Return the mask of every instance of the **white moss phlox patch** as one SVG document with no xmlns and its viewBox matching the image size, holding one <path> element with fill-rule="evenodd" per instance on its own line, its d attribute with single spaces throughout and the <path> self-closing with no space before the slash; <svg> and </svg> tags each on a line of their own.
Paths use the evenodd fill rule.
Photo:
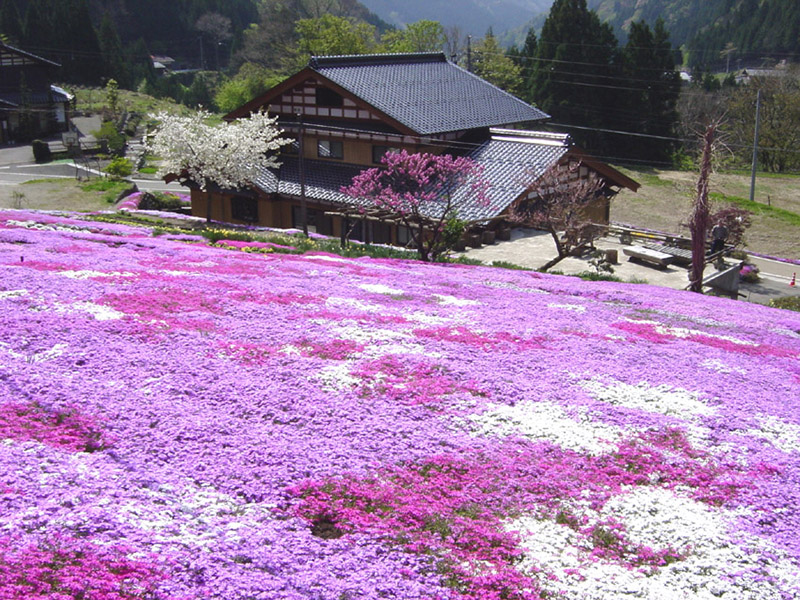
<svg viewBox="0 0 800 600">
<path fill-rule="evenodd" d="M 548 308 L 558 309 L 576 312 L 579 313 L 583 313 L 586 311 L 586 307 L 581 305 L 571 304 L 567 304 L 551 303 L 547 304 Z"/>
<path fill-rule="evenodd" d="M 621 407 L 636 409 L 679 417 L 711 415 L 716 412 L 715 408 L 708 405 L 700 399 L 699 394 L 682 389 L 664 385 L 652 386 L 646 382 L 641 382 L 635 386 L 618 381 L 610 380 L 591 379 L 580 383 L 596 400 Z"/>
<path fill-rule="evenodd" d="M 480 305 L 480 302 L 470 299 L 463 298 L 459 298 L 454 296 L 437 294 L 433 294 L 433 298 L 437 300 L 441 304 L 445 305 L 458 306 L 462 307 L 465 306 L 476 306 Z"/>
<path fill-rule="evenodd" d="M 403 290 L 398 289 L 394 288 L 381 284 L 361 284 L 357 286 L 363 290 L 372 293 L 392 295 L 400 295 L 404 293 Z"/>
<path fill-rule="evenodd" d="M 93 278 L 120 277 L 134 277 L 136 274 L 129 272 L 106 272 L 90 270 L 66 270 L 64 271 L 59 271 L 58 274 L 71 279 L 80 280 L 85 280 Z"/>
<path fill-rule="evenodd" d="M 750 435 L 767 440 L 772 445 L 783 452 L 789 453 L 794 452 L 800 452 L 800 425 L 788 422 L 775 416 L 769 415 L 761 415 L 756 418 L 761 428 L 757 430 L 751 430 L 747 432 Z"/>
<path fill-rule="evenodd" d="M 619 428 L 592 420 L 591 416 L 584 411 L 579 411 L 575 417 L 569 415 L 558 403 L 527 401 L 512 406 L 497 404 L 489 404 L 486 412 L 467 417 L 476 427 L 477 433 L 490 436 L 499 436 L 520 435 L 534 439 L 550 441 L 563 448 L 597 455 L 614 449 L 616 443 L 621 438 L 623 433 Z"/>
</svg>

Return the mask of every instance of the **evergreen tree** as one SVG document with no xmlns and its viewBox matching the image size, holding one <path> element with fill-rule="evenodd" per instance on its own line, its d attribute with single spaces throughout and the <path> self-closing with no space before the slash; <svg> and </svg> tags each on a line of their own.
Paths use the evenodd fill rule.
<svg viewBox="0 0 800 600">
<path fill-rule="evenodd" d="M 626 131 L 657 137 L 631 137 L 624 146 L 626 155 L 637 160 L 667 161 L 674 150 L 674 143 L 666 139 L 672 135 L 677 118 L 676 106 L 681 86 L 679 74 L 675 70 L 674 54 L 663 21 L 658 20 L 653 30 L 643 21 L 631 23 L 628 41 L 622 52 L 623 73 L 626 78 L 624 96 L 625 123 L 620 123 L 620 127 Z"/>
<path fill-rule="evenodd" d="M 611 85 L 617 72 L 619 58 L 616 38 L 608 25 L 602 24 L 594 12 L 587 9 L 586 0 L 556 0 L 543 26 L 537 47 L 531 82 L 531 98 L 540 108 L 551 115 L 557 123 L 576 126 L 571 134 L 581 145 L 594 152 L 609 152 L 615 143 L 609 136 L 596 130 L 611 125 L 619 104 L 619 91 Z"/>
<path fill-rule="evenodd" d="M 123 51 L 121 42 L 115 24 L 107 12 L 103 18 L 98 33 L 98 40 L 103 59 L 104 69 L 104 76 L 115 79 L 122 88 L 130 88 L 132 84 L 128 67 Z"/>
<path fill-rule="evenodd" d="M 22 24 L 18 10 L 13 0 L 4 0 L 0 5 L 0 35 L 3 35 L 9 44 L 17 46 L 22 43 L 23 35 L 23 31 Z"/>
<path fill-rule="evenodd" d="M 536 103 L 532 91 L 534 71 L 534 67 L 537 55 L 538 40 L 533 29 L 529 28 L 525 41 L 514 60 L 516 64 L 520 67 L 522 80 L 520 94 L 521 98 L 530 103 Z"/>
<path fill-rule="evenodd" d="M 31 0 L 28 4 L 24 19 L 22 43 L 26 49 L 38 54 L 44 54 L 43 50 L 47 48 L 53 48 L 52 41 L 56 34 L 54 26 L 54 9 L 52 0 Z M 55 61 L 60 62 L 59 57 L 53 57 Z"/>
<path fill-rule="evenodd" d="M 137 89 L 142 88 L 148 84 L 154 82 L 156 78 L 156 74 L 152 62 L 151 55 L 146 43 L 142 37 L 128 47 L 126 52 L 127 60 L 130 70 L 130 75 L 132 83 Z"/>
<path fill-rule="evenodd" d="M 100 83 L 103 68 L 103 64 L 97 34 L 92 24 L 87 0 L 59 0 L 55 2 L 56 11 L 55 16 L 56 28 L 60 35 L 55 38 L 61 43 L 57 46 L 65 51 L 61 61 L 62 71 L 61 76 L 68 81 L 74 82 L 95 84 Z"/>
</svg>

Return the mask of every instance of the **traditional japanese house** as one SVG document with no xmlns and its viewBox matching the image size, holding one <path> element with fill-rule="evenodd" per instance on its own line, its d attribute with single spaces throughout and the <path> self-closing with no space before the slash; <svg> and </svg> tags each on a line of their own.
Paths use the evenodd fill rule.
<svg viewBox="0 0 800 600">
<path fill-rule="evenodd" d="M 293 137 L 297 142 L 284 147 L 279 170 L 263 170 L 250 191 L 225 191 L 211 195 L 211 218 L 221 221 L 287 228 L 301 225 L 300 195 L 306 198 L 309 228 L 323 234 L 339 235 L 347 215 L 358 202 L 339 191 L 364 169 L 377 166 L 386 152 L 402 149 L 412 152 L 446 153 L 469 156 L 483 166 L 489 202 L 475 203 L 466 189 L 458 191 L 455 202 L 459 218 L 488 225 L 498 221 L 514 202 L 526 197 L 533 180 L 557 163 L 581 160 L 584 172 L 593 169 L 606 180 L 609 192 L 592 209 L 594 219 L 608 220 L 608 197 L 624 186 L 635 190 L 639 185 L 607 165 L 590 159 L 571 146 L 567 135 L 529 130 L 542 124 L 548 115 L 451 62 L 441 53 L 312 57 L 306 68 L 226 116 L 228 120 L 249 116 L 253 111 L 265 110 L 278 117 L 285 136 Z M 368 241 L 401 244 L 408 242 L 408 231 L 392 221 L 362 217 L 356 224 L 351 237 Z M 207 194 L 192 192 L 193 214 L 207 216 Z"/>
<path fill-rule="evenodd" d="M 52 84 L 60 65 L 25 51 L 0 42 L 0 144 L 28 141 L 38 136 L 42 136 L 69 130 L 69 107 L 73 98 L 64 90 Z"/>
</svg>

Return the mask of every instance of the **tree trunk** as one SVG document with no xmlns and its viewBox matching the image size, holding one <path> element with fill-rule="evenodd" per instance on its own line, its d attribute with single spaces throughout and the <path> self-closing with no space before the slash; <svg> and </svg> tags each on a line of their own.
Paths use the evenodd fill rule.
<svg viewBox="0 0 800 600">
<path fill-rule="evenodd" d="M 430 261 L 429 253 L 429 249 L 426 245 L 424 234 L 424 226 L 420 223 L 418 236 L 416 241 L 419 255 L 421 260 L 426 262 Z"/>
<path fill-rule="evenodd" d="M 547 271 L 558 263 L 566 257 L 566 255 L 559 255 L 549 261 L 539 268 L 540 271 Z"/>
<path fill-rule="evenodd" d="M 554 229 L 550 228 L 548 230 L 553 240 L 557 250 L 558 255 L 553 259 L 549 261 L 538 270 L 545 271 L 551 268 L 566 257 L 567 253 L 564 249 L 562 244 L 559 239 L 558 232 Z"/>
<path fill-rule="evenodd" d="M 690 290 L 697 293 L 702 293 L 702 284 L 705 265 L 705 243 L 709 221 L 709 204 L 708 200 L 709 180 L 711 169 L 711 156 L 716 127 L 713 123 L 707 129 L 703 136 L 704 144 L 699 178 L 697 185 L 697 195 L 695 201 L 693 213 L 690 224 L 692 243 L 692 267 L 690 277 Z"/>
</svg>

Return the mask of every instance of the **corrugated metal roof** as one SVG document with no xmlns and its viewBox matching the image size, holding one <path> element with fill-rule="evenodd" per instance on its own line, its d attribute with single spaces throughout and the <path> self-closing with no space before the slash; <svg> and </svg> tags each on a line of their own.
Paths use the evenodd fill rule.
<svg viewBox="0 0 800 600">
<path fill-rule="evenodd" d="M 540 121 L 549 118 L 548 115 L 475 75 L 449 62 L 442 53 L 421 53 L 323 57 L 312 57 L 308 66 L 320 74 L 421 135 Z"/>
<path fill-rule="evenodd" d="M 487 184 L 486 195 L 488 203 L 479 202 L 473 191 L 470 182 L 463 185 L 453 193 L 453 206 L 460 218 L 472 221 L 489 220 L 500 215 L 540 176 L 566 154 L 569 148 L 568 135 L 539 132 L 493 129 L 491 137 L 468 155 L 483 168 L 483 178 Z M 353 178 L 368 167 L 323 161 L 305 160 L 306 195 L 308 199 L 336 205 L 355 206 L 369 206 L 368 202 L 342 194 L 339 189 L 350 184 Z M 263 170 L 254 183 L 265 192 L 300 197 L 298 158 L 286 156 L 281 167 L 274 171 Z M 422 215 L 435 219 L 441 216 L 445 205 L 439 201 L 422 207 Z"/>
</svg>

